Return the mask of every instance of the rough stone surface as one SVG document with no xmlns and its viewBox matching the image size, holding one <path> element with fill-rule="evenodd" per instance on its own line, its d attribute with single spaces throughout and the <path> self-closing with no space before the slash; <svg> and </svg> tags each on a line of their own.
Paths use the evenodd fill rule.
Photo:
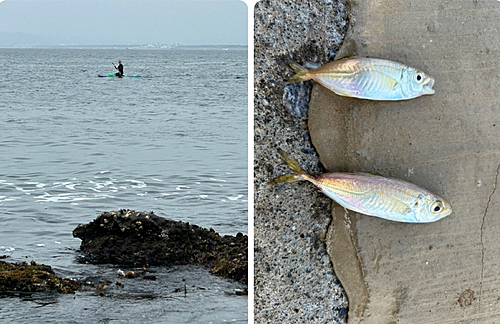
<svg viewBox="0 0 500 324">
<path fill-rule="evenodd" d="M 226 235 L 222 237 L 212 229 L 208 230 L 188 223 L 168 219 L 160 217 L 151 212 L 136 212 L 132 210 L 122 210 L 102 213 L 93 221 L 88 224 L 80 224 L 73 230 L 73 236 L 82 239 L 80 249 L 83 253 L 82 261 L 98 264 L 108 263 L 137 266 L 194 264 L 203 264 L 211 268 L 211 272 L 216 275 L 230 278 L 246 284 L 248 279 L 248 236 L 239 233 L 235 236 Z"/>
<path fill-rule="evenodd" d="M 298 117 L 307 117 L 309 105 L 310 93 L 312 87 L 311 82 L 302 82 L 295 84 L 287 85 L 284 90 L 283 99 L 283 103 L 285 107 L 293 116 Z"/>
<path fill-rule="evenodd" d="M 282 186 L 266 184 L 269 179 L 290 172 L 275 150 L 280 147 L 310 172 L 323 172 L 311 143 L 307 128 L 307 119 L 294 116 L 285 106 L 284 98 L 285 80 L 292 76 L 293 70 L 287 66 L 287 61 L 294 61 L 302 65 L 323 64 L 332 59 L 342 42 L 347 26 L 347 10 L 345 1 L 294 1 L 274 0 L 258 2 L 255 8 L 255 66 L 254 159 L 255 221 L 255 265 L 254 318 L 256 323 L 344 323 L 347 312 L 347 302 L 341 286 L 334 273 L 325 248 L 325 235 L 330 219 L 330 200 L 311 185 L 306 183 L 295 183 Z M 303 112 L 307 107 L 300 103 L 292 103 L 290 107 L 299 106 Z"/>
<path fill-rule="evenodd" d="M 41 264 L 40 266 L 33 261 L 29 264 L 25 262 L 21 263 L 11 263 L 4 261 L 0 261 L 0 294 L 7 294 L 39 292 L 73 293 L 81 288 L 81 283 L 70 279 L 63 279 L 56 276 L 53 270 L 50 266 Z"/>
</svg>

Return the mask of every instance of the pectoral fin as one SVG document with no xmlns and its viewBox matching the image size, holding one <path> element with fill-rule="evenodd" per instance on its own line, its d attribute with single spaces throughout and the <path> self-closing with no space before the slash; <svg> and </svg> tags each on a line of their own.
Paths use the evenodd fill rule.
<svg viewBox="0 0 500 324">
<path fill-rule="evenodd" d="M 410 210 L 410 209 L 407 204 L 406 204 L 400 200 L 388 194 L 381 192 L 383 193 L 378 193 L 379 198 L 384 201 L 384 205 L 386 206 L 387 210 L 393 212 L 398 213 L 403 215 L 407 214 Z"/>
<path fill-rule="evenodd" d="M 385 74 L 382 74 L 380 78 L 380 82 L 386 87 L 392 90 L 396 89 L 396 87 L 398 84 L 400 80 L 398 80 L 389 75 Z"/>
</svg>

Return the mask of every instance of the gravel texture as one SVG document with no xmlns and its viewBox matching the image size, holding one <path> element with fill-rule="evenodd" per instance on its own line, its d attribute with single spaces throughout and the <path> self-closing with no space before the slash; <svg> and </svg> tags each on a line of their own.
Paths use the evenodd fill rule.
<svg viewBox="0 0 500 324">
<path fill-rule="evenodd" d="M 347 299 L 334 272 L 325 248 L 325 237 L 331 218 L 331 201 L 311 184 L 304 182 L 289 183 L 284 185 L 268 185 L 267 181 L 277 176 L 290 172 L 275 150 L 280 147 L 310 173 L 324 172 L 310 139 L 307 126 L 307 112 L 311 83 L 305 83 L 289 86 L 283 81 L 292 76 L 293 71 L 286 63 L 292 61 L 310 67 L 331 61 L 342 43 L 348 25 L 346 0 L 334 1 L 322 0 L 305 2 L 298 0 L 292 1 L 275 0 L 258 2 L 255 8 L 255 81 L 254 141 L 255 237 L 255 315 L 255 323 L 346 323 Z"/>
</svg>

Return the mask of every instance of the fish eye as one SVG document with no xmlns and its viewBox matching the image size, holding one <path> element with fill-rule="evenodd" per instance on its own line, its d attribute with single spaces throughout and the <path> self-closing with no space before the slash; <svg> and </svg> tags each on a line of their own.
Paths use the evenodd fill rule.
<svg viewBox="0 0 500 324">
<path fill-rule="evenodd" d="M 422 74 L 418 73 L 417 73 L 415 77 L 416 80 L 419 84 L 423 79 L 423 78 Z"/>
<path fill-rule="evenodd" d="M 434 213 L 440 213 L 443 209 L 443 205 L 441 201 L 437 201 L 433 203 L 431 207 L 431 212 Z"/>
</svg>

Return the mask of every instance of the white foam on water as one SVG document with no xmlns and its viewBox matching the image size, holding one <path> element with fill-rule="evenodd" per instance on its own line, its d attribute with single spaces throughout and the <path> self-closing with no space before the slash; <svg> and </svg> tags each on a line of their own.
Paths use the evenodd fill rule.
<svg viewBox="0 0 500 324">
<path fill-rule="evenodd" d="M 209 178 L 210 180 L 220 182 L 225 182 L 227 181 L 223 179 Z"/>
<path fill-rule="evenodd" d="M 244 196 L 240 194 L 241 195 L 239 195 L 236 197 L 225 197 L 228 199 L 232 201 L 234 201 L 238 200 L 243 197 L 244 197 Z"/>
<path fill-rule="evenodd" d="M 134 188 L 142 188 L 147 187 L 147 184 L 146 183 L 142 181 L 132 180 L 125 180 L 130 182 L 132 183 L 131 187 Z"/>
</svg>

